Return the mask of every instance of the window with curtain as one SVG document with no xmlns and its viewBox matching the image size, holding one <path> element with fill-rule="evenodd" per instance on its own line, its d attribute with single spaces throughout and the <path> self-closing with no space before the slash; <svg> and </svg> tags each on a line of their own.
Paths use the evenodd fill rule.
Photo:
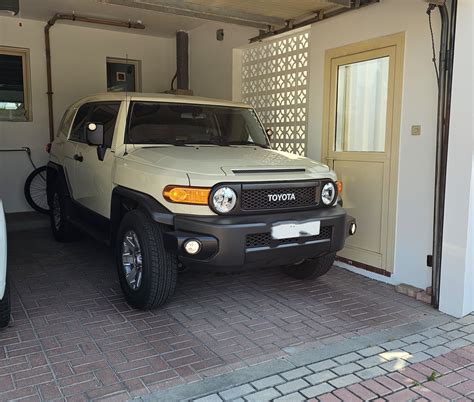
<svg viewBox="0 0 474 402">
<path fill-rule="evenodd" d="M 28 50 L 12 48 L 0 47 L 0 120 L 5 121 L 26 121 L 31 120 L 29 78 L 29 67 Z"/>
<path fill-rule="evenodd" d="M 389 57 L 377 59 L 340 66 L 338 70 L 337 97 L 336 122 L 336 136 L 335 147 L 337 152 L 385 152 L 386 119 L 387 116 L 389 69 Z"/>
</svg>

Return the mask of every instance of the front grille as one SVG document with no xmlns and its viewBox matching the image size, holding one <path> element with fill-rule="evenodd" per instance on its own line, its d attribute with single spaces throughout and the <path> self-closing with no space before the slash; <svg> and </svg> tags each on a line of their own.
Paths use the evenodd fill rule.
<svg viewBox="0 0 474 402">
<path fill-rule="evenodd" d="M 267 233 L 251 234 L 246 236 L 246 248 L 250 249 L 254 248 L 267 247 L 276 247 L 280 245 L 289 244 L 296 244 L 300 242 L 303 243 L 319 240 L 324 240 L 331 239 L 332 233 L 332 226 L 327 226 L 321 228 L 319 235 L 315 236 L 304 237 L 276 240 L 272 239 L 271 233 Z"/>
<path fill-rule="evenodd" d="M 241 209 L 245 211 L 272 210 L 276 210 L 296 208 L 313 207 L 317 206 L 319 197 L 318 190 L 318 186 L 315 182 L 310 185 L 303 187 L 291 187 L 256 189 L 242 189 L 241 202 Z"/>
</svg>

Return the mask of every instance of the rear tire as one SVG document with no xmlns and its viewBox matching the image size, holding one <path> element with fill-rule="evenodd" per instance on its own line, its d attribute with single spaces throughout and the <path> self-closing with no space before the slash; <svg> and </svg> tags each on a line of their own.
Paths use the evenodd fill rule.
<svg viewBox="0 0 474 402">
<path fill-rule="evenodd" d="M 332 267 L 336 257 L 336 253 L 332 253 L 323 256 L 312 259 L 308 259 L 297 265 L 287 266 L 283 268 L 284 273 L 293 278 L 303 280 L 314 279 L 322 276 L 326 274 Z"/>
<path fill-rule="evenodd" d="M 7 327 L 10 321 L 11 313 L 11 304 L 10 289 L 8 277 L 7 275 L 7 280 L 4 295 L 2 299 L 0 301 L 0 328 L 4 328 Z"/>
<path fill-rule="evenodd" d="M 164 226 L 153 221 L 143 212 L 139 210 L 134 210 L 127 213 L 120 224 L 115 249 L 118 274 L 122 290 L 128 303 L 133 307 L 144 310 L 153 309 L 166 303 L 174 295 L 177 279 L 177 257 L 165 249 L 163 241 Z"/>
<path fill-rule="evenodd" d="M 79 232 L 74 227 L 69 220 L 68 207 L 69 209 L 68 203 L 70 200 L 65 196 L 58 183 L 55 183 L 53 191 L 51 195 L 50 216 L 50 220 L 52 232 L 55 239 L 60 242 L 67 242 L 75 240 L 79 237 Z"/>
</svg>

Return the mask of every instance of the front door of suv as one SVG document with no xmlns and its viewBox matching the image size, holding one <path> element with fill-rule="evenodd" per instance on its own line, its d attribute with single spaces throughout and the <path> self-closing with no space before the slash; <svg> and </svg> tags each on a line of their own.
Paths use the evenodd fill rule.
<svg viewBox="0 0 474 402">
<path fill-rule="evenodd" d="M 112 186 L 113 153 L 110 150 L 114 134 L 118 114 L 120 106 L 120 102 L 96 102 L 81 106 L 88 108 L 86 116 L 77 127 L 82 135 L 77 143 L 75 154 L 75 167 L 72 180 L 73 196 L 76 202 L 89 209 L 107 218 L 110 216 L 110 209 Z M 86 125 L 91 122 L 104 125 L 104 144 L 107 148 L 105 155 L 104 160 L 99 160 L 97 152 L 97 146 L 88 145 L 86 135 Z"/>
<path fill-rule="evenodd" d="M 87 140 L 78 144 L 76 152 L 81 157 L 77 162 L 75 172 L 75 195 L 76 201 L 91 210 L 107 218 L 110 216 L 110 209 L 112 186 L 112 177 L 113 155 L 110 150 L 114 134 L 118 114 L 120 106 L 120 102 L 99 102 L 95 103 L 91 103 L 86 123 L 92 122 L 104 125 L 104 144 L 107 150 L 103 161 L 99 160 L 97 152 L 97 146 L 87 144 Z"/>
</svg>

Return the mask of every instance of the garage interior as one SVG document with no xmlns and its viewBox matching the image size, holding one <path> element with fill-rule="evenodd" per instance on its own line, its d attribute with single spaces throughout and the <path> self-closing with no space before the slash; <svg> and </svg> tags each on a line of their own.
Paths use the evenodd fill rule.
<svg viewBox="0 0 474 402">
<path fill-rule="evenodd" d="M 470 240 L 451 236 L 458 229 L 449 224 L 452 208 L 458 202 L 448 197 L 445 236 L 447 269 L 441 272 L 440 293 L 451 296 L 440 301 L 441 313 L 428 304 L 395 292 L 394 285 L 405 283 L 424 290 L 432 285 L 432 272 L 425 259 L 432 254 L 438 94 L 425 1 L 380 0 L 214 1 L 150 0 L 21 0 L 18 14 L 0 17 L 0 47 L 29 49 L 30 117 L 22 122 L 0 121 L 0 150 L 30 149 L 34 165 L 44 165 L 49 155 L 42 148 L 52 139 L 67 106 L 82 96 L 106 91 L 119 82 L 107 82 L 107 68 L 133 75 L 135 91 L 185 93 L 215 98 L 241 100 L 254 104 L 265 122 L 275 130 L 275 148 L 324 161 L 331 159 L 324 149 L 326 101 L 326 62 L 332 62 L 327 51 L 406 31 L 399 114 L 399 162 L 389 168 L 397 171 L 392 245 L 377 269 L 365 270 L 363 264 L 351 264 L 352 255 L 342 259 L 328 275 L 315 282 L 290 281 L 277 269 L 233 275 L 187 272 L 180 274 L 177 292 L 171 303 L 155 311 L 143 312 L 131 309 L 123 300 L 111 251 L 86 236 L 78 242 L 63 244 L 53 242 L 48 219 L 30 210 L 23 197 L 23 183 L 32 169 L 24 152 L 0 152 L 0 196 L 7 212 L 8 268 L 12 283 L 12 325 L 0 333 L 0 400 L 28 398 L 40 400 L 67 399 L 127 399 L 142 396 L 164 388 L 224 374 L 317 346 L 440 316 L 447 313 L 459 316 L 471 313 L 474 301 L 469 250 L 461 258 L 452 251 Z M 263 73 L 259 82 L 278 75 L 291 90 L 253 90 L 245 85 L 261 75 L 251 69 L 278 58 L 265 52 L 280 41 L 286 41 L 288 62 L 291 54 L 308 61 L 294 70 L 305 79 L 301 84 L 291 83 L 291 74 Z M 451 174 L 473 168 L 468 156 L 451 169 Z M 432 20 L 435 41 L 443 34 L 439 17 L 433 13 Z M 468 234 L 472 215 L 467 204 L 458 205 L 469 217 L 463 228 Z M 189 49 L 180 55 L 183 48 L 176 40 L 186 31 Z M 460 152 L 465 137 L 453 142 L 449 152 Z M 464 280 L 455 282 L 464 292 L 451 285 L 451 275 Z M 293 92 L 305 100 L 289 103 Z M 424 207 L 412 208 L 422 196 Z M 291 37 L 300 49 L 290 49 Z M 447 191 L 457 183 L 448 180 Z M 278 115 L 291 116 L 290 123 Z M 420 178 L 413 181 L 413 170 Z M 302 108 L 303 117 L 295 117 Z"/>
</svg>

